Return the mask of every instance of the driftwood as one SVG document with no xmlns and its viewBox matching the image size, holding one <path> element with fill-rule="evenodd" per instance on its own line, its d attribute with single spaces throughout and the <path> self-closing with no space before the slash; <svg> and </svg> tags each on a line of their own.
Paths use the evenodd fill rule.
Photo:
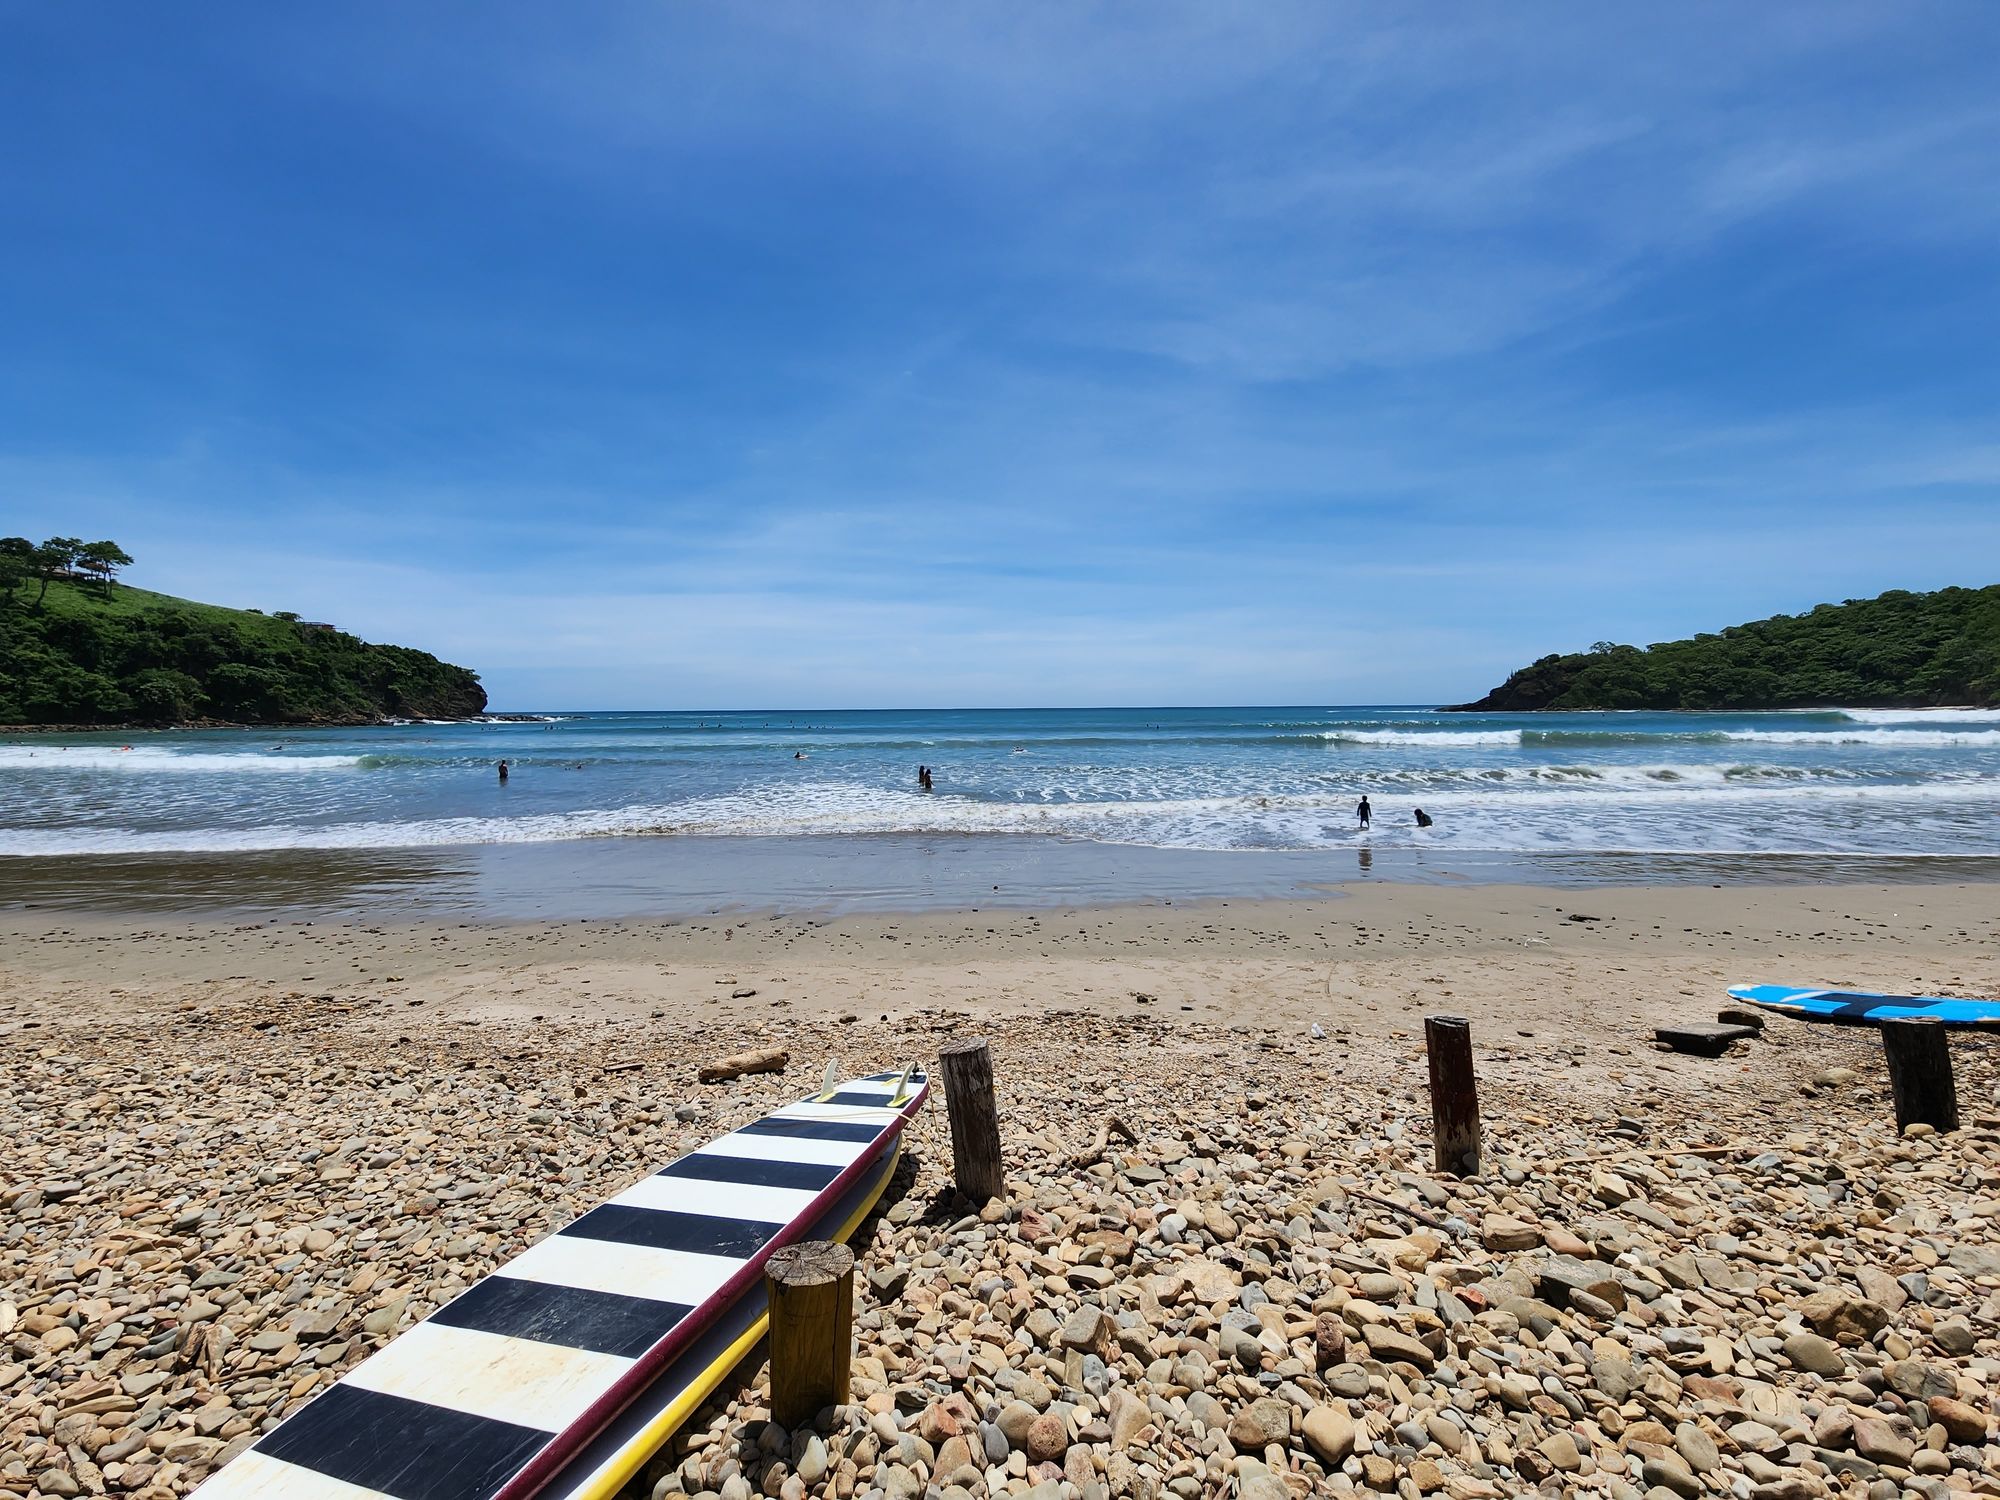
<svg viewBox="0 0 2000 1500">
<path fill-rule="evenodd" d="M 1388 1197 L 1353 1188 L 1341 1188 L 1342 1192 L 1346 1195 L 1408 1216 L 1424 1226 L 1450 1234 L 1458 1233 L 1443 1220 L 1426 1212 Z"/>
<path fill-rule="evenodd" d="M 1742 1025 L 1719 1023 L 1699 1023 L 1655 1028 L 1655 1041 L 1672 1050 L 1693 1055 L 1714 1058 L 1723 1056 L 1735 1041 L 1753 1040 L 1761 1034 L 1761 1029 Z"/>
<path fill-rule="evenodd" d="M 1112 1135 L 1116 1134 L 1124 1143 L 1138 1145 L 1138 1137 L 1118 1116 L 1107 1116 L 1100 1125 L 1094 1140 L 1090 1146 L 1072 1156 L 1069 1165 L 1073 1168 L 1087 1167 L 1100 1160 L 1107 1149 Z"/>
<path fill-rule="evenodd" d="M 737 1054 L 699 1067 L 698 1078 L 703 1084 L 725 1081 L 749 1074 L 784 1071 L 789 1061 L 789 1051 L 779 1048 L 764 1048 Z"/>
<path fill-rule="evenodd" d="M 1595 1153 L 1547 1160 L 1538 1165 L 1543 1170 L 1571 1166 L 1614 1162 L 1633 1159 L 1666 1160 L 1681 1156 L 1715 1159 L 1741 1151 L 1757 1152 L 1766 1149 L 1738 1144 L 1636 1149 Z"/>
</svg>

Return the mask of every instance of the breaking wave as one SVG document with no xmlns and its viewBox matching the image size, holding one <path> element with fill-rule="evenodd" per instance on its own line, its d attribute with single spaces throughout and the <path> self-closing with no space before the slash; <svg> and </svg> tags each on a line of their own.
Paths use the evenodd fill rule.
<svg viewBox="0 0 2000 1500">
<path fill-rule="evenodd" d="M 1369 730 L 1337 729 L 1323 732 L 1320 737 L 1328 742 L 1377 746 L 1426 746 L 1447 747 L 1508 746 L 1522 743 L 1523 731 L 1518 729 L 1467 731 L 1432 730 Z"/>
<path fill-rule="evenodd" d="M 1334 729 L 1321 732 L 1327 742 L 1382 747 L 1501 747 L 1521 745 L 1557 746 L 1754 743 L 1803 746 L 1873 746 L 1885 748 L 1937 748 L 1970 747 L 2000 749 L 2000 714 L 1993 716 L 1993 729 L 1865 728 L 1844 729 L 1835 725 L 1823 730 L 1758 730 L 1736 729 L 1642 730 L 1539 728 L 1459 731 Z M 1966 718 L 1967 725 L 1988 722 L 1982 719 Z M 1983 711 L 1965 710 L 1969 716 Z"/>
<path fill-rule="evenodd" d="M 1378 826 L 1366 835 L 1355 828 L 1352 794 L 1192 797 L 1150 800 L 1022 803 L 830 783 L 597 810 L 517 816 L 136 831 L 98 828 L 16 829 L 0 832 L 0 854 L 19 856 L 424 848 L 602 838 L 690 837 L 1047 835 L 1109 843 L 1200 850 L 1323 850 L 1366 843 L 1486 851 L 1588 851 L 1993 854 L 1989 828 L 2000 807 L 2000 780 L 1985 778 L 1915 785 L 1794 779 L 1746 784 L 1727 770 L 1659 767 L 1636 778 L 1583 774 L 1566 783 L 1527 787 L 1434 786 L 1377 807 Z M 1406 821 L 1419 796 L 1437 826 L 1420 832 Z M 1910 846 L 1909 823 L 1920 816 L 1930 823 L 1924 848 Z"/>
<path fill-rule="evenodd" d="M 1234 710 L 1070 710 L 697 715 L 600 714 L 553 722 L 146 734 L 127 749 L 112 732 L 0 742 L 0 856 L 473 847 L 593 839 L 893 836 L 940 840 L 1026 834 L 1161 848 L 1309 851 L 1406 844 L 1446 851 L 1816 852 L 1894 855 L 2000 854 L 2000 710 L 1819 710 L 1767 715 L 1626 713 L 1460 717 L 1401 707 L 1326 712 L 1281 707 Z M 1354 803 L 1365 793 L 1376 805 L 1375 829 L 1358 831 Z M 916 789 L 918 764 L 936 769 L 937 793 Z M 500 785 L 493 764 L 504 755 L 514 766 L 510 785 Z M 1416 806 L 1436 824 L 1418 831 Z"/>
<path fill-rule="evenodd" d="M 1873 724 L 1985 723 L 2000 726 L 2000 708 L 1933 708 L 1929 709 L 1847 709 L 1841 711 L 1843 717 L 1855 722 Z"/>
<path fill-rule="evenodd" d="M 64 772 L 112 771 L 133 774 L 203 773 L 211 774 L 319 772 L 361 766 L 370 758 L 362 755 L 327 755 L 239 752 L 186 752 L 143 746 L 128 749 L 112 746 L 0 745 L 0 770 Z"/>
<path fill-rule="evenodd" d="M 1836 730 L 1813 732 L 1742 730 L 1727 732 L 1722 738 L 1731 742 L 1810 746 L 1856 746 L 1884 748 L 1945 748 L 1964 747 L 2000 749 L 2000 729 L 1960 731 L 1921 729 L 1870 728 L 1851 731 Z"/>
</svg>

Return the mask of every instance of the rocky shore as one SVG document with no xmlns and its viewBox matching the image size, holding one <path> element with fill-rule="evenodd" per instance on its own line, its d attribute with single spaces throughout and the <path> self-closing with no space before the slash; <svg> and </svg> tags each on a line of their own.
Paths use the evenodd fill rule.
<svg viewBox="0 0 2000 1500">
<path fill-rule="evenodd" d="M 1583 1046 L 1474 1026 L 1490 1133 L 1485 1176 L 1464 1182 L 1432 1176 L 1419 1039 L 1181 1023 L 1147 1013 L 975 1021 L 935 1010 L 888 1022 L 740 1023 L 672 1034 L 636 1021 L 481 1025 L 419 1018 L 405 1003 L 297 995 L 284 1007 L 196 1002 L 128 1024 L 17 1030 L 1 1063 L 9 1150 L 0 1225 L 0 1495 L 181 1495 L 339 1373 L 493 1266 L 649 1167 L 803 1090 L 828 1056 L 859 1069 L 926 1055 L 972 1025 L 993 1035 L 1011 1194 L 978 1212 L 951 1195 L 942 1101 L 921 1116 L 890 1199 L 861 1235 L 854 1403 L 793 1434 L 768 1422 L 761 1354 L 752 1358 L 630 1489 L 630 1495 L 1139 1496 L 1582 1493 L 1627 1496 L 2000 1495 L 1993 1403 L 2000 1386 L 2000 1043 L 1972 1038 L 1956 1048 L 1967 1127 L 1949 1136 L 1895 1134 L 1873 1036 L 1780 1023 L 1729 1057 L 1660 1066 L 1642 1043 L 1583 1065 Z M 694 1065 L 717 1052 L 773 1041 L 793 1049 L 793 1075 L 697 1086 Z"/>
</svg>

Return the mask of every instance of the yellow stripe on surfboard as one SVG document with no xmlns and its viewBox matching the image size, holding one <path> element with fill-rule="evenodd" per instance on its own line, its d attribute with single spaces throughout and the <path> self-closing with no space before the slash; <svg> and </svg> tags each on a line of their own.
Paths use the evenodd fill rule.
<svg viewBox="0 0 2000 1500">
<path fill-rule="evenodd" d="M 628 1482 L 702 1404 L 727 1375 L 765 1335 L 768 1327 L 768 1306 L 733 1343 L 726 1347 L 671 1403 L 633 1437 L 630 1443 L 583 1487 L 571 1492 L 576 1500 L 613 1500 Z M 900 1137 L 892 1149 L 880 1185 L 839 1228 L 834 1238 L 844 1243 L 878 1203 L 893 1176 L 903 1147 Z M 906 1102 L 909 1076 L 907 1069 L 896 1102 Z"/>
</svg>

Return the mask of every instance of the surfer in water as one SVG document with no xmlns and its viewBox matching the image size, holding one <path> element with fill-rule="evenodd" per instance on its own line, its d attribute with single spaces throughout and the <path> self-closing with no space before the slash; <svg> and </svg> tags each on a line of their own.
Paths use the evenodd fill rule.
<svg viewBox="0 0 2000 1500">
<path fill-rule="evenodd" d="M 497 764 L 497 773 L 498 781 L 502 786 L 508 783 L 510 771 L 508 761 L 502 759 Z"/>
<path fill-rule="evenodd" d="M 1358 804 L 1356 810 L 1359 828 L 1363 830 L 1369 829 L 1371 825 L 1372 809 L 1368 798 L 1365 794 Z"/>
<path fill-rule="evenodd" d="M 1416 826 L 1420 828 L 1430 828 L 1433 824 L 1433 819 L 1419 807 L 1414 813 Z"/>
<path fill-rule="evenodd" d="M 933 773 L 927 765 L 920 765 L 917 774 L 918 783 L 921 789 L 928 791 L 933 790 Z"/>
</svg>

